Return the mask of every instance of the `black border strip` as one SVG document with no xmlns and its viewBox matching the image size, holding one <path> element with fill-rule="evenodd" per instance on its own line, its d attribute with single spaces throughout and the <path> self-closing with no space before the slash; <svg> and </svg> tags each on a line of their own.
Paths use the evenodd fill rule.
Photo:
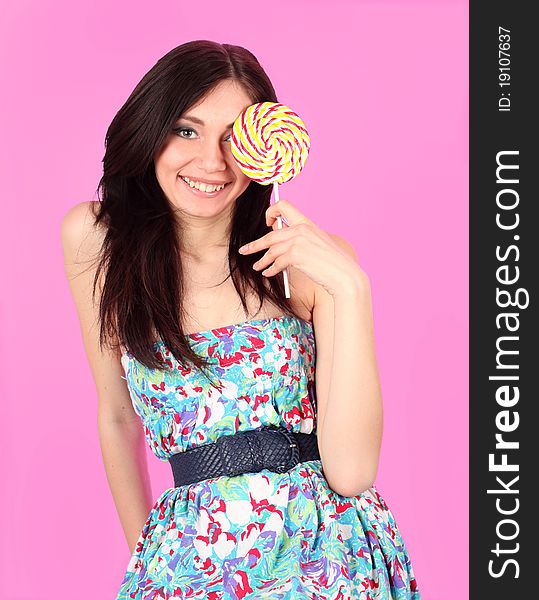
<svg viewBox="0 0 539 600">
<path fill-rule="evenodd" d="M 537 281 L 539 277 L 539 220 L 534 220 L 539 197 L 534 179 L 539 170 L 538 154 L 531 137 L 538 132 L 537 107 L 539 101 L 533 90 L 538 79 L 536 38 L 538 27 L 531 14 L 534 2 L 513 1 L 470 2 L 470 599 L 539 598 L 539 566 L 534 566 L 539 502 L 534 483 L 538 480 L 539 448 L 539 431 L 535 426 L 534 409 L 539 400 L 535 378 L 539 370 L 539 327 L 537 321 Z"/>
</svg>

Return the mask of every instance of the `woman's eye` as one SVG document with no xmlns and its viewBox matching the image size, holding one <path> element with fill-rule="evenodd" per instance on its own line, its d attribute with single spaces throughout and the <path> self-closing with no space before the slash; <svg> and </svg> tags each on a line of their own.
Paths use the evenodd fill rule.
<svg viewBox="0 0 539 600">
<path fill-rule="evenodd" d="M 178 127 L 173 129 L 173 132 L 177 134 L 180 137 L 184 139 L 193 139 L 194 135 L 188 135 L 191 134 L 196 134 L 196 131 L 194 129 L 187 127 Z M 230 142 L 232 134 L 231 134 L 225 138 L 225 141 Z"/>
<path fill-rule="evenodd" d="M 184 132 L 189 133 L 196 133 L 193 129 L 185 127 L 178 127 L 173 130 L 176 134 L 185 139 L 191 139 L 192 136 L 187 136 L 183 135 Z"/>
</svg>

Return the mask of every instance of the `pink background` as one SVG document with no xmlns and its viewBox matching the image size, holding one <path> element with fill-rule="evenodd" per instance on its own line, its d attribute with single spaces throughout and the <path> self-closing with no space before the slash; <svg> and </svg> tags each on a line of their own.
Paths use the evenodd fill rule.
<svg viewBox="0 0 539 600">
<path fill-rule="evenodd" d="M 281 188 L 281 197 L 289 200 L 323 228 L 351 240 L 372 283 L 377 350 L 385 404 L 385 431 L 377 486 L 392 509 L 412 557 L 424 600 L 463 600 L 468 595 L 468 412 L 468 7 L 466 1 L 277 1 L 264 19 L 251 1 L 178 2 L 26 0 L 4 3 L 0 34 L 2 154 L 3 224 L 0 240 L 3 266 L 0 323 L 1 396 L 0 593 L 1 600 L 97 599 L 114 598 L 130 558 L 102 466 L 96 426 L 96 395 L 63 269 L 59 228 L 62 215 L 75 203 L 93 199 L 99 177 L 106 127 L 141 77 L 163 54 L 185 41 L 202 38 L 242 45 L 254 51 L 274 83 L 280 100 L 301 114 L 311 134 L 312 152 L 301 177 Z M 149 455 L 155 499 L 171 482 L 170 466 Z"/>
</svg>

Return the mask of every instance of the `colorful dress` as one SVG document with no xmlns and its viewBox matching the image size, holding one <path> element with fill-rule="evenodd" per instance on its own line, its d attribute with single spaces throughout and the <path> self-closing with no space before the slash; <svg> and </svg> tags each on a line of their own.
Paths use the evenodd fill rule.
<svg viewBox="0 0 539 600">
<path fill-rule="evenodd" d="M 335 493 L 325 480 L 320 459 L 301 463 L 284 474 L 267 470 L 231 477 L 223 476 L 163 491 L 151 509 L 132 554 L 116 600 L 222 599 L 403 600 L 419 600 L 420 596 L 410 559 L 392 514 L 375 486 L 352 498 Z M 126 350 L 121 359 L 134 408 L 142 421 L 146 438 L 154 453 L 161 461 L 178 452 L 216 440 L 220 436 L 270 425 L 283 426 L 294 432 L 316 432 L 316 407 L 314 391 L 315 347 L 313 324 L 297 317 L 287 315 L 266 319 L 257 319 L 187 335 L 195 352 L 211 358 L 211 377 L 221 383 L 216 391 L 203 374 L 195 369 L 182 368 L 159 339 L 153 347 L 167 362 L 166 370 L 146 368 Z"/>
</svg>

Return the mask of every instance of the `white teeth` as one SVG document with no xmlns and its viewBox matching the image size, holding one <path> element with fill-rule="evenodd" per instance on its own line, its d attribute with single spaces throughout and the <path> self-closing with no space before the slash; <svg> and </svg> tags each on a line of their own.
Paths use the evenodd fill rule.
<svg viewBox="0 0 539 600">
<path fill-rule="evenodd" d="M 181 178 L 191 187 L 207 193 L 211 193 L 223 189 L 225 186 L 225 184 L 219 186 L 202 183 L 192 181 L 185 177 Z"/>
</svg>

